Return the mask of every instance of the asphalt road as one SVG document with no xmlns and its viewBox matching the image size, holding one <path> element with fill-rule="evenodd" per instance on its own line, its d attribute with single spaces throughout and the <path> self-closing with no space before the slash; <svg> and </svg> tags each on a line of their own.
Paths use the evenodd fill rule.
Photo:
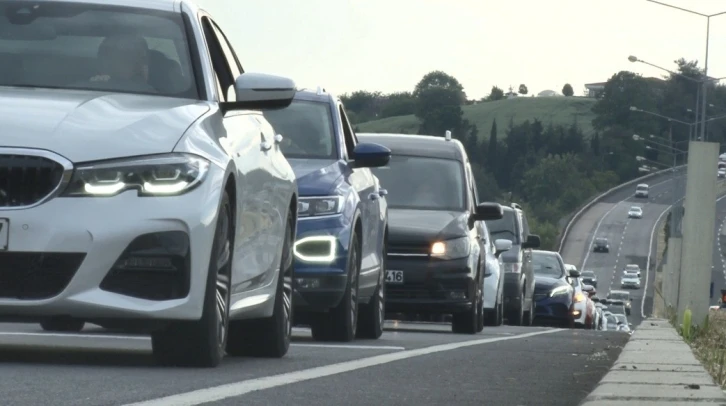
<svg viewBox="0 0 726 406">
<path fill-rule="evenodd" d="M 714 285 L 713 295 L 710 301 L 710 305 L 718 305 L 721 289 L 726 288 L 726 200 L 726 196 L 717 200 L 716 213 L 717 217 L 715 233 L 715 245 L 713 255 L 713 260 L 712 277 L 711 281 Z"/>
<path fill-rule="evenodd" d="M 631 290 L 632 304 L 631 314 L 628 318 L 635 328 L 643 321 L 643 314 L 648 315 L 652 312 L 655 271 L 651 257 L 651 269 L 646 269 L 648 255 L 655 255 L 655 238 L 649 250 L 652 233 L 658 219 L 665 217 L 670 206 L 675 201 L 682 198 L 685 192 L 685 174 L 679 171 L 676 177 L 671 174 L 665 174 L 646 181 L 650 186 L 649 199 L 633 197 L 635 186 L 612 195 L 587 210 L 571 231 L 562 254 L 565 261 L 577 265 L 580 270 L 593 270 L 598 277 L 597 295 L 604 298 L 611 289 L 620 289 L 619 279 L 626 264 L 638 264 L 642 270 L 642 280 L 641 289 Z M 610 253 L 592 253 L 591 243 L 595 237 L 606 237 L 610 245 Z M 627 213 L 632 205 L 640 205 L 643 210 L 643 219 L 629 219 Z"/>
<path fill-rule="evenodd" d="M 488 327 L 478 335 L 452 335 L 449 324 L 388 322 L 384 334 L 379 340 L 359 340 L 346 344 L 315 343 L 307 329 L 295 329 L 293 344 L 287 356 L 281 359 L 227 358 L 217 369 L 160 368 L 153 364 L 149 337 L 110 333 L 98 328 L 88 328 L 79 334 L 52 334 L 43 332 L 37 325 L 0 324 L 0 391 L 3 405 L 104 406 L 263 405 L 333 405 L 346 404 L 417 405 L 577 405 L 592 390 L 613 363 L 629 336 L 623 333 L 582 330 L 567 330 L 538 327 Z M 567 262 L 597 270 L 602 294 L 606 293 L 618 269 L 631 262 L 645 266 L 650 232 L 659 214 L 669 206 L 673 195 L 669 174 L 649 181 L 652 186 L 650 199 L 637 201 L 644 207 L 644 219 L 628 220 L 626 214 L 633 190 L 624 191 L 588 210 L 571 230 L 563 255 Z M 588 254 L 588 248 L 594 234 L 605 234 L 611 241 L 611 254 Z M 639 309 L 643 291 L 635 293 L 634 309 Z M 646 299 L 646 314 L 653 299 L 650 292 Z M 640 321 L 634 310 L 633 324 Z M 649 293 L 654 276 L 649 275 Z"/>
</svg>

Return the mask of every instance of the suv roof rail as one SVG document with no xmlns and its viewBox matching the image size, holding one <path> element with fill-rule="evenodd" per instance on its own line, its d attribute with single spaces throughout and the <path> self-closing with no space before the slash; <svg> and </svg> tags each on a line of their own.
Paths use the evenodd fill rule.
<svg viewBox="0 0 726 406">
<path fill-rule="evenodd" d="M 451 141 L 452 139 L 452 134 L 450 130 L 447 130 L 445 133 L 445 140 L 447 141 Z"/>
<path fill-rule="evenodd" d="M 517 209 L 521 210 L 522 208 L 522 206 L 517 203 L 513 202 L 511 203 L 511 207 Z"/>
</svg>

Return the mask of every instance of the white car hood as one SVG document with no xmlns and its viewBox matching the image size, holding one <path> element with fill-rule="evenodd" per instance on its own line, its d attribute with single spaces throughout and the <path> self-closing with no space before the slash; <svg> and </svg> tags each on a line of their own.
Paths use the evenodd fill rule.
<svg viewBox="0 0 726 406">
<path fill-rule="evenodd" d="M 80 162 L 140 155 L 171 152 L 188 127 L 210 108 L 207 103 L 195 100 L 128 94 L 30 88 L 3 88 L 0 92 L 0 121 L 2 128 L 0 135 L 0 147 L 19 147 L 45 149 L 55 152 L 74 162 Z"/>
</svg>

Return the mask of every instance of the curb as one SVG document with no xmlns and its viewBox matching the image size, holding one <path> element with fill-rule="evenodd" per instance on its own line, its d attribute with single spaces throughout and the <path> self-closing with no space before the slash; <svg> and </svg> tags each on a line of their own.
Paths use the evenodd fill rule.
<svg viewBox="0 0 726 406">
<path fill-rule="evenodd" d="M 595 388 L 579 405 L 584 406 L 625 406 L 702 404 L 707 405 L 726 405 L 726 396 L 694 355 L 689 345 L 685 343 L 668 321 L 663 319 L 647 318 L 632 335 L 612 367 Z"/>
<path fill-rule="evenodd" d="M 648 179 L 671 172 L 673 168 L 669 168 L 660 171 L 654 172 L 644 176 L 637 178 L 631 180 L 616 186 L 608 190 L 591 200 L 579 209 L 570 219 L 563 230 L 558 237 L 558 252 L 562 253 L 565 241 L 566 241 L 571 228 L 587 210 L 605 198 L 612 194 L 620 191 L 625 188 Z M 676 166 L 676 170 L 681 170 L 687 166 L 685 165 Z"/>
</svg>

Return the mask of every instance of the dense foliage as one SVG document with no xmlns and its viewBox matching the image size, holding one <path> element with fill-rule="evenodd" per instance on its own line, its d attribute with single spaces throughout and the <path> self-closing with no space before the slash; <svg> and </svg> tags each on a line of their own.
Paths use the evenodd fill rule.
<svg viewBox="0 0 726 406">
<path fill-rule="evenodd" d="M 412 92 L 386 93 L 359 91 L 341 96 L 354 124 L 388 117 L 415 114 L 420 122 L 419 134 L 442 134 L 448 129 L 464 144 L 472 161 L 480 198 L 507 203 L 514 201 L 522 204 L 528 212 L 532 229 L 541 236 L 543 249 L 552 249 L 567 216 L 598 194 L 616 185 L 653 171 L 672 166 L 674 148 L 684 149 L 693 126 L 683 124 L 695 121 L 696 87 L 693 80 L 703 74 L 696 62 L 676 60 L 678 74 L 662 78 L 645 78 L 632 72 L 622 71 L 615 74 L 608 80 L 593 109 L 595 116 L 592 124 L 597 131 L 590 139 L 584 136 L 574 116 L 570 126 L 544 125 L 545 117 L 517 124 L 493 122 L 490 129 L 480 129 L 463 118 L 462 105 L 502 100 L 505 93 L 494 85 L 490 95 L 477 101 L 468 100 L 462 84 L 452 76 L 440 71 L 433 71 L 425 75 Z M 715 118 L 707 124 L 707 140 L 718 142 L 726 141 L 726 125 L 720 120 L 726 111 L 726 91 L 726 87 L 710 86 L 709 91 L 707 118 Z M 630 107 L 670 117 L 683 123 L 634 110 Z M 563 89 L 564 96 L 572 96 L 572 87 L 567 83 Z M 524 84 L 518 88 L 522 95 L 529 91 Z M 641 135 L 645 140 L 635 140 L 633 134 Z M 677 155 L 677 163 L 682 163 L 682 155 Z"/>
</svg>

